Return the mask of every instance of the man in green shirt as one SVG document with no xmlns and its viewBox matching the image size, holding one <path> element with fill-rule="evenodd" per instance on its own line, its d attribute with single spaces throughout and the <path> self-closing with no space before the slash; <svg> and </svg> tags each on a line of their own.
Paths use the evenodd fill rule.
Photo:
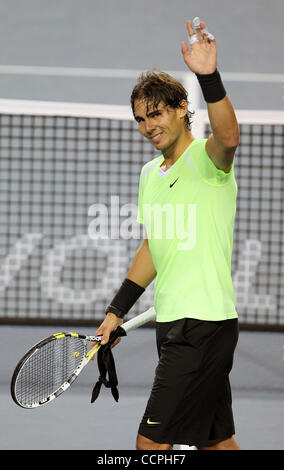
<svg viewBox="0 0 284 470">
<path fill-rule="evenodd" d="M 234 428 L 229 377 L 238 336 L 238 323 L 231 273 L 231 260 L 237 189 L 234 173 L 234 155 L 239 141 L 239 130 L 232 104 L 227 96 L 217 69 L 217 51 L 215 38 L 206 30 L 206 24 L 195 18 L 195 31 L 189 20 L 187 24 L 191 48 L 183 41 L 182 52 L 185 63 L 198 78 L 208 110 L 212 133 L 208 139 L 195 140 L 190 131 L 191 115 L 188 110 L 187 94 L 182 85 L 166 73 L 153 71 L 141 76 L 132 93 L 131 100 L 132 109 L 140 131 L 162 154 L 142 167 L 139 186 L 138 221 L 144 224 L 147 235 L 137 251 L 126 278 L 106 311 L 107 316 L 95 334 L 103 334 L 103 344 L 107 342 L 112 331 L 122 324 L 124 316 L 151 282 L 155 279 L 155 297 L 154 304 L 157 314 L 157 341 L 159 361 L 151 394 L 137 435 L 137 450 L 171 450 L 174 443 L 193 445 L 200 449 L 240 449 L 233 438 Z"/>
</svg>

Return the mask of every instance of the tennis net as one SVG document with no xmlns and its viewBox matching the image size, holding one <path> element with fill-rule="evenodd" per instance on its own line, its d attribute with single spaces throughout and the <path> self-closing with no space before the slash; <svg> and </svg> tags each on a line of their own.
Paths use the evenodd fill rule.
<svg viewBox="0 0 284 470">
<path fill-rule="evenodd" d="M 154 147 L 140 136 L 129 107 L 117 106 L 0 100 L 1 225 L 0 256 L 0 289 L 1 323 L 93 324 L 104 317 L 104 309 L 125 276 L 130 263 L 143 235 L 141 227 L 135 224 L 139 176 L 142 165 L 156 156 Z M 283 150 L 284 136 L 284 113 L 264 111 L 237 111 L 241 134 L 241 141 L 235 158 L 235 172 L 238 185 L 238 208 L 236 217 L 232 263 L 232 272 L 241 327 L 255 329 L 284 329 L 284 216 L 284 182 Z M 194 117 L 193 135 L 198 138 L 207 136 L 211 132 L 205 110 L 198 110 Z M 153 282 L 132 310 L 129 317 L 153 305 Z M 90 231 L 100 229 L 106 235 L 98 240 L 90 236 Z"/>
</svg>

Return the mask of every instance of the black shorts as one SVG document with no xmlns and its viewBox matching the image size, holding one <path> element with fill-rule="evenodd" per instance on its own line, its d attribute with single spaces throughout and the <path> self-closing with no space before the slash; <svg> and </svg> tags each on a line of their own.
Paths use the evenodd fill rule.
<svg viewBox="0 0 284 470">
<path fill-rule="evenodd" d="M 157 323 L 157 344 L 159 360 L 150 397 L 138 433 L 158 443 L 177 444 L 185 444 L 198 447 L 204 446 L 212 441 L 227 439 L 235 433 L 229 376 L 233 363 L 233 357 L 238 338 L 238 318 L 222 321 L 203 321 L 185 318 L 180 320 L 163 323 Z"/>
</svg>

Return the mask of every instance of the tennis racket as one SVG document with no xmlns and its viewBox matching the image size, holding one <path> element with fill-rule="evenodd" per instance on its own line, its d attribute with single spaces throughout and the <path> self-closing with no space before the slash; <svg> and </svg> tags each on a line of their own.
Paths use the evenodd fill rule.
<svg viewBox="0 0 284 470">
<path fill-rule="evenodd" d="M 87 336 L 74 332 L 61 332 L 52 335 L 42 340 L 36 344 L 25 354 L 16 367 L 11 380 L 11 395 L 16 404 L 27 409 L 32 409 L 46 404 L 59 396 L 66 391 L 100 348 L 100 341 L 103 336 Z M 121 325 L 126 334 L 150 321 L 155 320 L 156 314 L 154 307 L 152 307 L 146 311 Z M 92 342 L 98 342 L 94 346 L 89 349 Z"/>
</svg>

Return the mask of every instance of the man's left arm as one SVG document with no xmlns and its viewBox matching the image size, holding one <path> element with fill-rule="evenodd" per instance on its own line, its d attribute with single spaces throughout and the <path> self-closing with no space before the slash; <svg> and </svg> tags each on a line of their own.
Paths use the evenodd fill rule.
<svg viewBox="0 0 284 470">
<path fill-rule="evenodd" d="M 208 113 L 211 126 L 213 132 L 207 140 L 206 145 L 206 151 L 216 167 L 228 173 L 233 162 L 234 156 L 239 140 L 239 130 L 237 121 L 233 107 L 227 95 L 222 83 L 220 75 L 217 69 L 217 53 L 216 40 L 207 30 L 204 22 L 200 22 L 199 18 L 195 18 L 194 22 L 195 32 L 190 21 L 187 22 L 187 29 L 189 34 L 191 49 L 189 50 L 188 46 L 183 40 L 182 47 L 182 51 L 185 63 L 193 73 L 195 73 L 199 81 L 204 98 L 207 104 Z"/>
<path fill-rule="evenodd" d="M 234 157 L 234 156 L 239 140 L 239 129 L 238 124 L 233 107 L 227 95 L 221 100 L 214 103 L 207 103 L 208 114 L 213 133 L 209 137 L 206 143 L 206 149 L 207 153 L 217 168 L 229 173 Z"/>
</svg>

